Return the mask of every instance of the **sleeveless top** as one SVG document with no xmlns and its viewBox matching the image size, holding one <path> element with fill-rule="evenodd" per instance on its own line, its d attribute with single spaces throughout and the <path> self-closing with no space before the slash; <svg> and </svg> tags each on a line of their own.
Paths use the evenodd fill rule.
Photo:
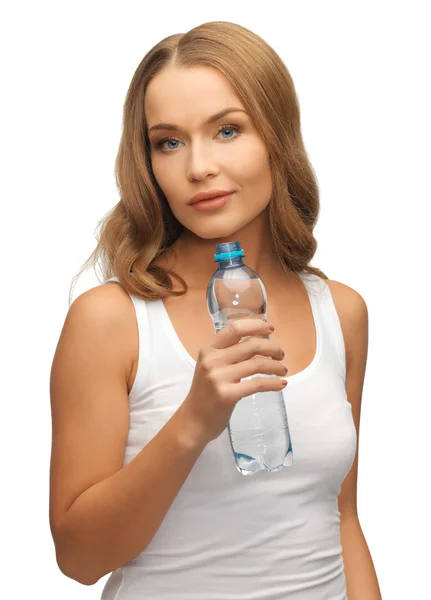
<svg viewBox="0 0 431 600">
<path fill-rule="evenodd" d="M 323 279 L 304 271 L 299 274 L 308 294 L 315 325 L 317 348 L 311 364 L 302 371 L 287 377 L 289 384 L 283 391 L 293 451 L 293 464 L 275 473 L 262 470 L 251 476 L 243 476 L 235 466 L 227 429 L 205 447 L 193 467 L 156 533 L 143 552 L 111 573 L 103 589 L 101 600 L 249 600 L 347 600 L 340 534 L 340 514 L 337 500 L 341 486 L 354 461 L 357 443 L 356 431 L 345 387 L 346 370 L 344 341 L 339 319 L 329 288 Z M 123 465 L 131 461 L 160 430 L 178 408 L 189 392 L 196 364 L 178 337 L 162 300 L 146 301 L 132 294 L 140 340 L 137 375 L 129 395 L 130 424 Z M 119 282 L 114 276 L 109 282 Z"/>
</svg>

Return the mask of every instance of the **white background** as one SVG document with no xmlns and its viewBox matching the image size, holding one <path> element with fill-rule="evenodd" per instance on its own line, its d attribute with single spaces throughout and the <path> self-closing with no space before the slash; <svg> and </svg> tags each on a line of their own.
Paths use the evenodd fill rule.
<svg viewBox="0 0 431 600">
<path fill-rule="evenodd" d="M 2 425 L 2 586 L 10 586 L 7 599 L 99 599 L 107 576 L 89 588 L 65 577 L 57 568 L 48 517 L 51 428 L 49 381 L 51 363 L 66 314 L 70 281 L 94 248 L 96 224 L 118 200 L 114 179 L 114 160 L 120 139 L 123 102 L 133 73 L 146 52 L 161 39 L 215 19 L 236 22 L 259 34 L 281 55 L 294 80 L 300 103 L 304 141 L 321 189 L 321 215 L 315 231 L 319 246 L 313 262 L 331 278 L 349 285 L 363 295 L 369 310 L 369 355 L 364 388 L 360 438 L 358 506 L 361 524 L 371 551 L 384 599 L 399 600 L 429 597 L 430 497 L 429 493 L 430 369 L 430 176 L 430 22 L 425 13 L 427 2 L 376 2 L 310 1 L 250 3 L 124 2 L 16 2 L 2 11 L 1 40 L 2 81 L 1 108 L 2 198 L 1 202 L 2 300 L 1 320 L 3 414 Z M 74 297 L 99 283 L 92 271 L 78 281 Z"/>
</svg>

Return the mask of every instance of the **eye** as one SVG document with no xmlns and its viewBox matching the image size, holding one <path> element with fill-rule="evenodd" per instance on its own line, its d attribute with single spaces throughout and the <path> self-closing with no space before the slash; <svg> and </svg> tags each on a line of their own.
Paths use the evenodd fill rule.
<svg viewBox="0 0 431 600">
<path fill-rule="evenodd" d="M 228 140 L 236 138 L 240 135 L 241 127 L 237 125 L 233 124 L 227 124 L 222 126 L 218 130 L 218 134 L 227 131 L 234 131 L 237 135 L 230 137 L 226 137 L 222 139 Z M 169 137 L 165 137 L 156 143 L 156 148 L 166 152 L 172 151 L 177 149 L 177 147 L 173 148 L 162 148 L 163 144 L 171 141 L 176 142 L 180 141 L 175 138 Z"/>
</svg>

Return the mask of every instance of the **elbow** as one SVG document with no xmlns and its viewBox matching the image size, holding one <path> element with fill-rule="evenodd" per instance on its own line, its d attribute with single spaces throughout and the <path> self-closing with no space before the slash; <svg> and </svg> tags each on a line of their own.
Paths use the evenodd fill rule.
<svg viewBox="0 0 431 600">
<path fill-rule="evenodd" d="M 90 566 L 82 555 L 80 559 L 72 556 L 71 552 L 61 551 L 56 545 L 56 560 L 58 567 L 63 574 L 67 577 L 74 580 L 83 585 L 89 586 L 93 585 L 99 581 L 100 577 L 98 577 L 91 571 Z"/>
<path fill-rule="evenodd" d="M 91 574 L 87 572 L 80 568 L 76 568 L 76 566 L 65 560 L 61 559 L 57 556 L 57 564 L 61 572 L 67 577 L 74 580 L 79 583 L 86 586 L 91 586 L 95 584 L 100 579 L 95 577 Z"/>
<path fill-rule="evenodd" d="M 57 565 L 60 571 L 67 577 L 83 585 L 89 586 L 93 585 L 99 581 L 100 576 L 96 577 L 94 573 L 94 568 L 86 558 L 76 543 L 72 543 L 70 538 L 67 534 L 63 523 L 55 527 L 51 524 L 51 530 L 53 538 Z"/>
<path fill-rule="evenodd" d="M 61 572 L 67 577 L 74 580 L 79 583 L 86 586 L 91 586 L 97 583 L 100 578 L 96 577 L 80 568 L 75 568 L 71 565 L 63 560 L 57 559 L 57 564 Z"/>
</svg>

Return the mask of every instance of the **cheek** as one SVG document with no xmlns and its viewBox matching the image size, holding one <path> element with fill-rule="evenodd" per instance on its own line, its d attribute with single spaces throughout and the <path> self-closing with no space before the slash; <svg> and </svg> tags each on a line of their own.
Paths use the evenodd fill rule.
<svg viewBox="0 0 431 600">
<path fill-rule="evenodd" d="M 155 178 L 156 178 L 159 182 L 161 173 L 160 174 L 161 169 L 159 167 L 159 162 L 157 159 L 157 155 L 152 153 L 150 156 L 150 162 L 152 171 Z"/>
<path fill-rule="evenodd" d="M 262 183 L 267 180 L 271 180 L 271 170 L 269 156 L 265 148 L 260 145 L 256 146 L 251 146 L 245 147 L 241 153 L 240 159 L 236 163 L 236 168 L 238 168 L 238 173 L 241 174 L 244 181 L 249 181 L 253 182 L 258 181 Z"/>
<path fill-rule="evenodd" d="M 164 194 L 168 196 L 172 194 L 172 190 L 175 186 L 174 187 L 174 183 L 177 179 L 176 177 L 172 177 L 172 169 L 167 169 L 163 165 L 163 161 L 159 161 L 156 156 L 151 162 L 151 166 L 154 177 Z"/>
<path fill-rule="evenodd" d="M 259 159 L 254 161 L 250 160 L 245 168 L 246 170 L 241 182 L 243 186 L 247 196 L 253 197 L 262 209 L 269 201 L 273 190 L 271 167 L 270 169 L 269 161 L 266 161 L 265 157 L 260 156 Z"/>
</svg>

